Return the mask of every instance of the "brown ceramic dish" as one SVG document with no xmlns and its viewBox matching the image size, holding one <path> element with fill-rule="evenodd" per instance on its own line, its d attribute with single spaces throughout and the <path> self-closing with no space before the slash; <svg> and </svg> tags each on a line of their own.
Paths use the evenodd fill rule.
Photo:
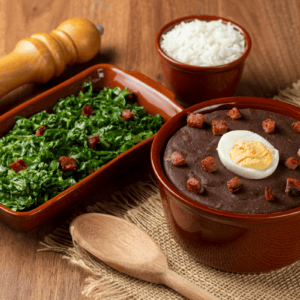
<svg viewBox="0 0 300 300">
<path fill-rule="evenodd" d="M 149 113 L 154 115 L 159 113 L 166 121 L 183 109 L 174 101 L 175 95 L 162 86 L 140 73 L 136 72 L 126 72 L 114 66 L 105 64 L 96 65 L 42 94 L 22 104 L 10 111 L 0 117 L 0 136 L 5 135 L 13 126 L 15 122 L 14 116 L 28 117 L 43 110 L 50 110 L 60 98 L 73 94 L 77 95 L 81 88 L 83 82 L 87 81 L 91 81 L 95 89 L 101 89 L 108 86 L 124 88 L 128 87 L 130 91 L 134 92 L 136 101 L 140 106 L 144 106 Z M 105 181 L 112 175 L 116 176 L 120 171 L 124 171 L 131 166 L 139 162 L 143 161 L 150 151 L 150 147 L 154 137 L 151 137 L 128 150 L 99 169 L 95 172 L 76 184 L 40 206 L 28 212 L 15 212 L 1 205 L 0 206 L 0 218 L 14 228 L 21 231 L 26 232 L 31 231 L 48 220 L 55 215 L 79 201 L 95 188 L 104 185 Z"/>
<path fill-rule="evenodd" d="M 163 171 L 162 162 L 164 149 L 169 138 L 181 127 L 185 125 L 187 112 L 197 111 L 203 113 L 207 113 L 221 109 L 228 110 L 235 106 L 239 108 L 248 108 L 261 109 L 278 113 L 300 120 L 300 108 L 281 102 L 263 98 L 247 97 L 228 97 L 230 98 L 219 99 L 203 102 L 186 109 L 175 116 L 159 130 L 152 145 L 151 154 L 152 167 L 158 180 L 164 211 L 168 225 L 174 237 L 182 247 L 201 262 L 215 268 L 227 271 L 249 273 L 266 272 L 286 266 L 300 259 L 300 231 L 296 229 L 300 227 L 300 207 L 276 213 L 253 215 L 227 212 L 207 207 L 192 200 L 180 193 L 168 180 Z"/>
<path fill-rule="evenodd" d="M 160 57 L 161 67 L 167 89 L 168 88 L 176 94 L 176 99 L 181 106 L 186 107 L 208 100 L 217 98 L 233 96 L 241 77 L 243 70 L 245 61 L 251 49 L 251 39 L 246 30 L 234 22 L 227 19 L 215 16 L 199 15 L 193 15 L 180 18 L 172 21 L 162 27 L 157 34 L 155 40 L 155 45 Z M 188 22 L 195 19 L 206 21 L 212 21 L 221 19 L 224 23 L 229 22 L 233 24 L 236 30 L 240 31 L 244 35 L 246 44 L 245 51 L 241 57 L 230 63 L 218 66 L 206 67 L 202 67 L 189 65 L 178 62 L 166 55 L 160 46 L 161 36 L 172 29 L 176 25 L 184 21 Z"/>
</svg>

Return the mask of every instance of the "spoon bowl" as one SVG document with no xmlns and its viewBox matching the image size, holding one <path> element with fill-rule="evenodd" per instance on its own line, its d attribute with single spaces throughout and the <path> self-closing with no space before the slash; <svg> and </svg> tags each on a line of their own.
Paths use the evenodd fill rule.
<svg viewBox="0 0 300 300">
<path fill-rule="evenodd" d="M 156 283 L 160 283 L 157 278 L 168 266 L 167 261 L 162 251 L 151 237 L 145 234 L 143 230 L 126 220 L 122 221 L 119 218 L 109 215 L 94 213 L 84 214 L 73 220 L 70 226 L 70 231 L 73 238 L 78 244 L 111 267 L 129 275 L 144 280 Z M 138 266 L 140 272 L 135 272 Z M 149 268 L 153 271 L 149 273 Z M 152 276 L 154 272 L 156 276 Z"/>
<path fill-rule="evenodd" d="M 166 257 L 160 248 L 153 239 L 143 230 L 129 221 L 114 216 L 97 213 L 89 213 L 81 215 L 73 220 L 70 225 L 70 232 L 74 240 L 82 247 L 108 265 L 113 268 L 128 275 L 147 281 L 154 283 L 164 284 L 175 290 L 189 299 L 194 300 L 217 300 L 214 296 L 208 293 L 171 270 L 168 265 Z"/>
</svg>

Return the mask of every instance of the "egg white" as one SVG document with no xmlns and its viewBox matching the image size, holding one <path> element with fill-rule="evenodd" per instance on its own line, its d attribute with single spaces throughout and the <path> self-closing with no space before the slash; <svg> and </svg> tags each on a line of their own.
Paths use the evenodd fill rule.
<svg viewBox="0 0 300 300">
<path fill-rule="evenodd" d="M 242 177 L 250 179 L 260 179 L 265 178 L 271 175 L 276 169 L 278 165 L 279 161 L 279 151 L 273 147 L 274 146 L 261 136 L 253 132 L 244 130 L 234 130 L 236 131 L 231 131 L 223 135 L 219 141 L 217 149 L 219 157 L 222 163 L 227 169 L 236 174 Z M 272 155 L 272 161 L 270 165 L 266 169 L 262 170 L 257 170 L 241 166 L 233 161 L 230 156 L 230 150 L 236 143 L 241 141 L 253 141 L 260 142 L 267 147 L 270 151 Z"/>
</svg>

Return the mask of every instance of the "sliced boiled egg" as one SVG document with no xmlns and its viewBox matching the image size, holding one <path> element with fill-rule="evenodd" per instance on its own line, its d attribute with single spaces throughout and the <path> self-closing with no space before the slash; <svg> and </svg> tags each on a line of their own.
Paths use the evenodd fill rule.
<svg viewBox="0 0 300 300">
<path fill-rule="evenodd" d="M 223 135 L 219 141 L 217 149 L 219 157 L 223 165 L 229 170 L 242 177 L 250 179 L 261 179 L 270 176 L 277 168 L 279 160 L 279 151 L 273 147 L 274 146 L 261 136 L 253 132 L 244 130 L 234 130 L 236 131 L 231 131 Z"/>
</svg>

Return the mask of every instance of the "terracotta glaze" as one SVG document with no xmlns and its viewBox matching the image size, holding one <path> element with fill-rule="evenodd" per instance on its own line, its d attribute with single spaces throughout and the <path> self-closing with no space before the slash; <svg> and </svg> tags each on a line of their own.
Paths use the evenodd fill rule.
<svg viewBox="0 0 300 300">
<path fill-rule="evenodd" d="M 236 23 L 227 19 L 216 16 L 200 15 L 193 15 L 180 18 L 172 21 L 163 26 L 158 32 L 155 39 L 155 45 L 160 57 L 160 61 L 166 87 L 168 88 L 176 94 L 176 99 L 181 106 L 186 107 L 208 100 L 218 98 L 233 96 L 242 76 L 245 60 L 249 54 L 251 47 L 251 40 L 250 36 L 246 30 Z M 193 66 L 178 62 L 166 55 L 160 46 L 161 36 L 172 29 L 176 25 L 184 21 L 188 22 L 196 19 L 206 21 L 212 21 L 221 19 L 224 23 L 231 22 L 237 31 L 238 30 L 244 35 L 246 44 L 245 51 L 240 58 L 230 63 L 218 66 L 206 67 Z"/>
<path fill-rule="evenodd" d="M 5 135 L 13 126 L 15 122 L 15 116 L 27 117 L 44 110 L 51 112 L 51 110 L 58 100 L 72 94 L 77 95 L 81 89 L 83 82 L 91 81 L 95 90 L 99 90 L 105 87 L 119 87 L 123 89 L 127 87 L 134 93 L 133 101 L 144 107 L 151 115 L 160 114 L 166 122 L 173 116 L 182 110 L 182 107 L 176 103 L 174 94 L 162 86 L 141 73 L 135 72 L 128 72 L 114 66 L 106 64 L 100 64 L 89 68 L 81 73 L 13 109 L 0 117 L 0 136 Z M 154 136 L 152 136 L 123 153 L 87 177 L 35 209 L 25 212 L 16 212 L 0 205 L 0 218 L 14 228 L 21 231 L 26 232 L 33 230 L 60 212 L 66 209 L 85 197 L 96 188 L 104 185 L 110 177 L 122 172 L 131 167 L 144 160 L 146 156 L 150 154 L 150 149 Z"/>
<path fill-rule="evenodd" d="M 201 262 L 209 266 L 226 271 L 246 273 L 253 273 L 266 272 L 286 266 L 300 260 L 300 231 L 295 229 L 300 226 L 300 207 L 276 213 L 249 215 L 222 211 L 208 207 L 192 200 L 180 193 L 168 180 L 163 172 L 162 163 L 164 149 L 168 140 L 178 129 L 186 124 L 187 112 L 196 112 L 207 113 L 217 110 L 229 110 L 234 107 L 260 109 L 282 114 L 300 120 L 300 108 L 289 104 L 269 99 L 252 97 L 230 97 L 203 102 L 188 108 L 176 115 L 161 128 L 156 136 L 151 149 L 151 161 L 154 172 L 158 180 L 166 220 L 170 230 L 176 241 L 188 252 Z"/>
</svg>

